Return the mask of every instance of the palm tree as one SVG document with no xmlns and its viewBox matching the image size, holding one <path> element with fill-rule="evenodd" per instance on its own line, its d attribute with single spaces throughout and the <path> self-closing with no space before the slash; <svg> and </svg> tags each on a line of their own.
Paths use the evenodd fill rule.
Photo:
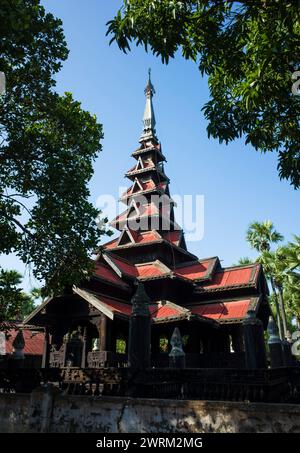
<svg viewBox="0 0 300 453">
<path fill-rule="evenodd" d="M 283 276 L 284 284 L 284 298 L 287 303 L 288 309 L 290 313 L 296 317 L 298 327 L 300 327 L 300 236 L 294 236 L 294 242 L 289 242 L 287 246 L 282 247 L 278 250 L 277 254 L 280 259 L 280 263 Z"/>
<path fill-rule="evenodd" d="M 246 234 L 246 240 L 250 243 L 251 247 L 262 253 L 262 252 L 270 250 L 271 245 L 282 241 L 283 237 L 280 233 L 276 231 L 273 224 L 270 220 L 267 220 L 263 222 L 253 222 L 249 227 Z"/>
<path fill-rule="evenodd" d="M 258 260 L 258 261 L 262 263 L 267 276 L 269 278 L 274 296 L 275 305 L 276 309 L 276 315 L 280 338 L 283 339 L 284 326 L 282 326 L 281 311 L 279 308 L 278 293 L 277 295 L 276 287 L 273 276 L 271 262 L 267 255 L 265 255 L 265 259 L 263 259 L 263 254 L 270 251 L 271 245 L 282 241 L 283 237 L 280 233 L 275 230 L 273 222 L 267 220 L 261 223 L 256 221 L 251 224 L 248 229 L 246 235 L 246 240 L 250 243 L 251 247 L 258 251 L 261 255 Z"/>
<path fill-rule="evenodd" d="M 283 286 L 285 281 L 286 275 L 286 269 L 287 269 L 284 252 L 285 248 L 280 246 L 275 252 L 266 251 L 261 254 L 260 261 L 263 265 L 266 272 L 270 280 L 275 297 L 273 298 L 275 299 L 276 311 L 278 310 L 278 306 L 276 304 L 276 297 L 277 299 L 277 304 L 279 301 L 279 306 L 283 328 L 284 337 L 288 338 L 289 334 L 288 329 L 285 308 Z M 277 318 L 278 321 L 278 315 Z"/>
<path fill-rule="evenodd" d="M 237 266 L 253 264 L 253 260 L 248 257 L 241 257 L 238 261 L 238 263 L 237 264 L 233 264 L 233 266 Z"/>
</svg>

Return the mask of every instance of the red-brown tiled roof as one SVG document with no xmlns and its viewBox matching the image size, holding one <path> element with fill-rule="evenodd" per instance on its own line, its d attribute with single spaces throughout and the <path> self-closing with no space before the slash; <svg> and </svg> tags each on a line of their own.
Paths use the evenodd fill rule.
<svg viewBox="0 0 300 453">
<path fill-rule="evenodd" d="M 126 198 L 134 194 L 138 194 L 143 192 L 146 191 L 158 189 L 163 190 L 167 189 L 166 188 L 166 182 L 160 182 L 159 184 L 155 184 L 154 180 L 144 181 L 146 182 L 139 181 L 139 182 L 142 187 L 143 188 L 138 190 L 134 192 L 133 191 L 134 184 L 130 187 L 122 194 L 121 199 Z"/>
<path fill-rule="evenodd" d="M 132 306 L 130 303 L 126 303 L 121 301 L 120 300 L 108 297 L 104 297 L 103 295 L 99 296 L 99 300 L 104 303 L 115 313 L 121 313 L 128 316 L 131 314 L 132 310 Z"/>
<path fill-rule="evenodd" d="M 140 233 L 135 232 L 131 232 L 132 235 L 136 244 L 142 244 L 159 240 L 162 240 L 162 238 L 157 231 L 153 230 L 154 231 L 149 230 L 151 231 L 139 232 Z M 104 244 L 104 248 L 107 249 L 112 249 L 118 246 L 118 242 L 119 238 L 118 238 L 111 241 L 106 244 Z"/>
<path fill-rule="evenodd" d="M 163 276 L 170 273 L 171 272 L 166 266 L 162 266 L 158 261 L 156 261 L 152 263 L 140 264 L 135 265 L 136 268 L 138 273 L 138 277 L 143 278 L 145 278 Z"/>
<path fill-rule="evenodd" d="M 106 249 L 112 249 L 116 247 L 117 247 L 118 242 L 119 238 L 120 237 L 116 238 L 102 245 Z"/>
<path fill-rule="evenodd" d="M 137 236 L 135 242 L 139 244 L 142 243 L 146 243 L 151 242 L 162 239 L 158 232 L 157 233 L 154 229 L 153 231 L 140 232 Z"/>
<path fill-rule="evenodd" d="M 167 302 L 163 304 L 159 302 L 149 305 L 149 309 L 152 319 L 159 319 L 177 317 L 187 312 L 187 310 L 181 307 L 171 303 Z M 97 296 L 93 295 L 108 307 L 110 310 L 116 314 L 121 314 L 126 316 L 130 316 L 132 312 L 132 307 L 131 303 L 126 303 L 112 298 L 104 297 L 101 295 Z"/>
<path fill-rule="evenodd" d="M 188 265 L 180 266 L 176 268 L 175 273 L 183 277 L 193 280 L 199 280 L 209 278 L 218 258 L 214 257 L 206 260 L 200 261 L 195 262 Z"/>
<path fill-rule="evenodd" d="M 42 355 L 44 346 L 44 332 L 36 332 L 29 330 L 22 330 L 25 343 L 24 353 L 29 355 Z M 13 352 L 13 342 L 18 332 L 17 330 L 8 330 L 8 338 L 6 342 L 6 353 L 9 354 Z"/>
<path fill-rule="evenodd" d="M 224 302 L 206 304 L 192 305 L 188 307 L 191 312 L 198 315 L 212 319 L 220 321 L 228 319 L 244 318 L 246 315 L 252 300 L 250 299 L 245 299 L 241 300 L 232 301 Z"/>
<path fill-rule="evenodd" d="M 260 264 L 251 264 L 251 265 L 244 267 L 229 268 L 218 271 L 214 274 L 211 282 L 207 283 L 200 287 L 206 290 L 217 290 L 222 289 L 228 287 L 241 286 L 254 285 L 256 284 L 258 275 L 261 267 Z"/>
<path fill-rule="evenodd" d="M 137 208 L 139 212 L 129 215 L 131 211 L 133 206 L 131 206 L 125 211 L 119 215 L 112 221 L 110 222 L 112 226 L 113 225 L 118 223 L 122 223 L 130 220 L 131 219 L 135 219 L 141 217 L 146 217 L 157 216 L 159 215 L 164 216 L 168 219 L 169 214 L 170 210 L 170 203 L 161 204 L 160 202 L 158 207 L 155 203 L 150 203 L 148 204 L 142 205 Z"/>
<path fill-rule="evenodd" d="M 113 263 L 121 272 L 133 277 L 137 277 L 138 273 L 136 267 L 132 264 L 126 260 L 115 256 L 116 255 L 108 254 L 110 255 L 105 255 L 109 260 L 113 262 Z"/>
<path fill-rule="evenodd" d="M 152 161 L 148 162 L 144 161 L 143 163 L 143 167 L 139 168 L 136 168 L 139 166 L 139 162 L 133 167 L 129 169 L 126 173 L 126 175 L 129 175 L 137 173 L 142 173 L 148 169 L 153 170 L 156 168 L 153 162 Z"/>
<path fill-rule="evenodd" d="M 172 272 L 168 267 L 163 264 L 158 260 L 151 262 L 152 263 L 132 264 L 124 259 L 119 258 L 112 254 L 106 255 L 107 259 L 113 263 L 121 272 L 130 276 L 141 279 L 148 278 L 153 278 L 162 276 L 166 276 Z"/>
<path fill-rule="evenodd" d="M 157 319 L 170 317 L 179 316 L 183 314 L 185 312 L 179 307 L 177 307 L 173 304 L 169 305 L 169 304 L 160 305 L 162 304 L 157 304 L 152 312 L 151 315 L 153 319 Z"/>
<path fill-rule="evenodd" d="M 127 287 L 127 286 L 117 274 L 108 266 L 100 262 L 96 262 L 94 274 L 96 277 L 100 278 L 105 281 L 115 284 L 119 286 Z"/>
<path fill-rule="evenodd" d="M 173 230 L 175 231 L 170 231 L 163 233 L 163 238 L 169 242 L 175 245 L 179 245 L 180 240 L 182 236 L 182 230 Z"/>
</svg>

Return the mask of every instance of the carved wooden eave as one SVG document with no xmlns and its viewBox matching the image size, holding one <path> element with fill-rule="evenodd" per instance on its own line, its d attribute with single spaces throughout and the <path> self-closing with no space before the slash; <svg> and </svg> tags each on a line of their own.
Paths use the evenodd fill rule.
<svg viewBox="0 0 300 453">
<path fill-rule="evenodd" d="M 218 322 L 212 319 L 195 314 L 193 314 L 190 310 L 186 308 L 169 301 L 158 301 L 158 310 L 164 306 L 177 310 L 178 314 L 174 315 L 155 317 L 155 313 L 152 313 L 152 324 L 165 324 L 183 321 L 192 321 L 204 323 L 218 329 Z"/>
<path fill-rule="evenodd" d="M 151 147 L 143 148 L 139 148 L 132 153 L 131 156 L 135 158 L 136 158 L 141 155 L 154 152 L 159 158 L 159 162 L 160 161 L 168 162 L 166 158 L 160 150 L 153 146 Z"/>
<path fill-rule="evenodd" d="M 203 277 L 195 278 L 192 279 L 194 283 L 207 282 L 211 281 L 212 277 L 213 279 L 214 274 L 220 265 L 220 262 L 218 257 L 217 256 L 199 259 L 195 256 L 192 257 L 195 258 L 191 261 L 186 262 L 177 264 L 176 267 L 176 271 L 184 269 L 195 265 L 204 263 L 208 261 L 211 261 L 207 269 L 206 273 Z M 198 289 L 197 285 L 195 289 Z M 188 250 L 187 253 L 189 253 Z"/>
<path fill-rule="evenodd" d="M 154 172 L 159 175 L 162 179 L 168 183 L 170 182 L 169 178 L 165 175 L 165 173 L 160 170 L 157 166 L 153 165 L 154 166 L 142 168 L 138 170 L 131 170 L 125 173 L 125 176 L 130 179 L 131 179 L 137 175 L 149 173 Z"/>
<path fill-rule="evenodd" d="M 101 300 L 101 294 L 96 293 L 89 291 L 84 290 L 84 289 L 73 286 L 73 292 L 78 295 L 83 299 L 90 304 L 97 310 L 101 313 L 108 317 L 109 319 L 114 320 L 115 317 L 127 318 L 127 316 L 121 313 L 117 313 L 110 308 L 106 303 Z M 125 300 L 119 300 L 115 298 L 111 299 L 117 301 L 121 303 L 125 304 Z"/>
<path fill-rule="evenodd" d="M 151 241 L 142 243 L 134 243 L 130 244 L 118 245 L 115 247 L 108 249 L 112 252 L 116 252 L 121 249 L 135 248 L 138 247 L 145 247 L 159 244 L 163 244 L 167 246 L 167 247 L 171 247 L 176 251 L 190 258 L 197 260 L 197 257 L 188 251 L 181 247 L 165 239 L 161 238 L 156 240 Z M 198 279 L 201 280 L 203 279 Z"/>
<path fill-rule="evenodd" d="M 127 192 L 120 197 L 119 200 L 120 201 L 126 202 L 126 200 L 131 199 L 133 199 L 142 195 L 148 195 L 152 193 L 155 194 L 161 195 L 165 194 L 165 189 L 155 186 L 155 187 L 147 189 L 143 189 L 137 192 L 130 192 L 132 193 Z M 175 203 L 170 197 L 170 203 L 171 201 L 174 205 Z"/>
<path fill-rule="evenodd" d="M 57 297 L 48 297 L 44 302 L 37 307 L 24 319 L 23 324 L 26 325 L 39 313 L 41 313 L 49 303 L 51 301 Z"/>
</svg>

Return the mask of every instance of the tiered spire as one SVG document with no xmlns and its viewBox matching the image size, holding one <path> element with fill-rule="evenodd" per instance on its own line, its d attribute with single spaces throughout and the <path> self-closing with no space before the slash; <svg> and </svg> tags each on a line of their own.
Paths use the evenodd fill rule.
<svg viewBox="0 0 300 453">
<path fill-rule="evenodd" d="M 157 139 L 155 127 L 156 123 L 152 99 L 155 92 L 151 79 L 151 73 L 149 69 L 148 81 L 145 90 L 146 102 L 143 119 L 143 131 L 139 141 L 141 146 L 131 154 L 137 163 L 125 173 L 125 177 L 131 181 L 131 185 L 121 197 L 121 201 L 127 205 L 127 210 L 118 216 L 111 222 L 111 226 L 122 232 L 119 239 L 110 242 L 106 247 L 115 253 L 125 254 L 124 250 L 126 247 L 126 257 L 131 257 L 136 262 L 147 262 L 146 248 L 159 243 L 164 244 L 171 254 L 172 261 L 176 260 L 176 254 L 187 254 L 183 233 L 176 223 L 174 217 L 174 201 L 170 198 L 169 187 L 169 179 L 165 173 L 163 163 L 165 159 L 161 149 L 161 145 Z M 151 257 L 155 255 L 153 247 Z M 162 249 L 159 255 L 164 256 Z M 194 255 L 189 254 L 192 260 Z"/>
</svg>

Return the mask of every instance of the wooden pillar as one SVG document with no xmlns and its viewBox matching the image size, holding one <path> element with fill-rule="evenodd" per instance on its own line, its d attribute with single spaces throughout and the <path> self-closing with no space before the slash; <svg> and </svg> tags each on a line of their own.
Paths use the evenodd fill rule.
<svg viewBox="0 0 300 453">
<path fill-rule="evenodd" d="M 49 331 L 48 327 L 45 327 L 45 334 L 44 345 L 42 361 L 42 368 L 48 368 L 49 366 L 49 353 L 50 349 L 49 340 Z"/>
<path fill-rule="evenodd" d="M 102 313 L 101 317 L 99 333 L 100 343 L 100 351 L 106 351 L 107 349 L 107 317 L 103 314 Z"/>
<path fill-rule="evenodd" d="M 270 316 L 268 326 L 268 331 L 269 335 L 268 344 L 270 356 L 270 362 L 271 368 L 276 368 L 284 366 L 284 360 L 282 346 L 282 342 L 280 338 L 278 333 L 278 329 L 272 316 Z"/>
<path fill-rule="evenodd" d="M 81 368 L 85 368 L 86 367 L 87 345 L 87 328 L 85 325 L 83 332 L 83 344 L 82 349 L 81 364 Z"/>
<path fill-rule="evenodd" d="M 101 319 L 98 328 L 99 332 L 100 346 L 100 351 L 110 351 L 111 349 L 111 320 L 106 316 L 107 315 L 101 314 Z"/>
<path fill-rule="evenodd" d="M 201 353 L 200 352 L 200 337 L 201 331 L 203 334 L 203 331 L 200 326 L 200 323 L 190 323 L 189 329 L 190 329 L 188 333 L 189 337 L 187 345 L 184 347 L 186 353 L 197 354 Z"/>
<path fill-rule="evenodd" d="M 129 367 L 135 370 L 141 370 L 150 367 L 151 361 L 150 345 L 151 343 L 151 317 L 149 309 L 150 300 L 146 293 L 143 285 L 139 282 L 137 290 L 132 299 L 132 312 L 129 325 L 129 340 L 128 361 Z"/>
<path fill-rule="evenodd" d="M 238 326 L 234 326 L 231 332 L 232 344 L 232 346 L 234 353 L 239 353 L 244 351 L 244 343 L 243 332 L 240 325 L 236 325 Z"/>
<path fill-rule="evenodd" d="M 160 329 L 156 327 L 157 328 L 152 329 L 151 336 L 151 354 L 159 354 L 160 352 Z"/>
</svg>

